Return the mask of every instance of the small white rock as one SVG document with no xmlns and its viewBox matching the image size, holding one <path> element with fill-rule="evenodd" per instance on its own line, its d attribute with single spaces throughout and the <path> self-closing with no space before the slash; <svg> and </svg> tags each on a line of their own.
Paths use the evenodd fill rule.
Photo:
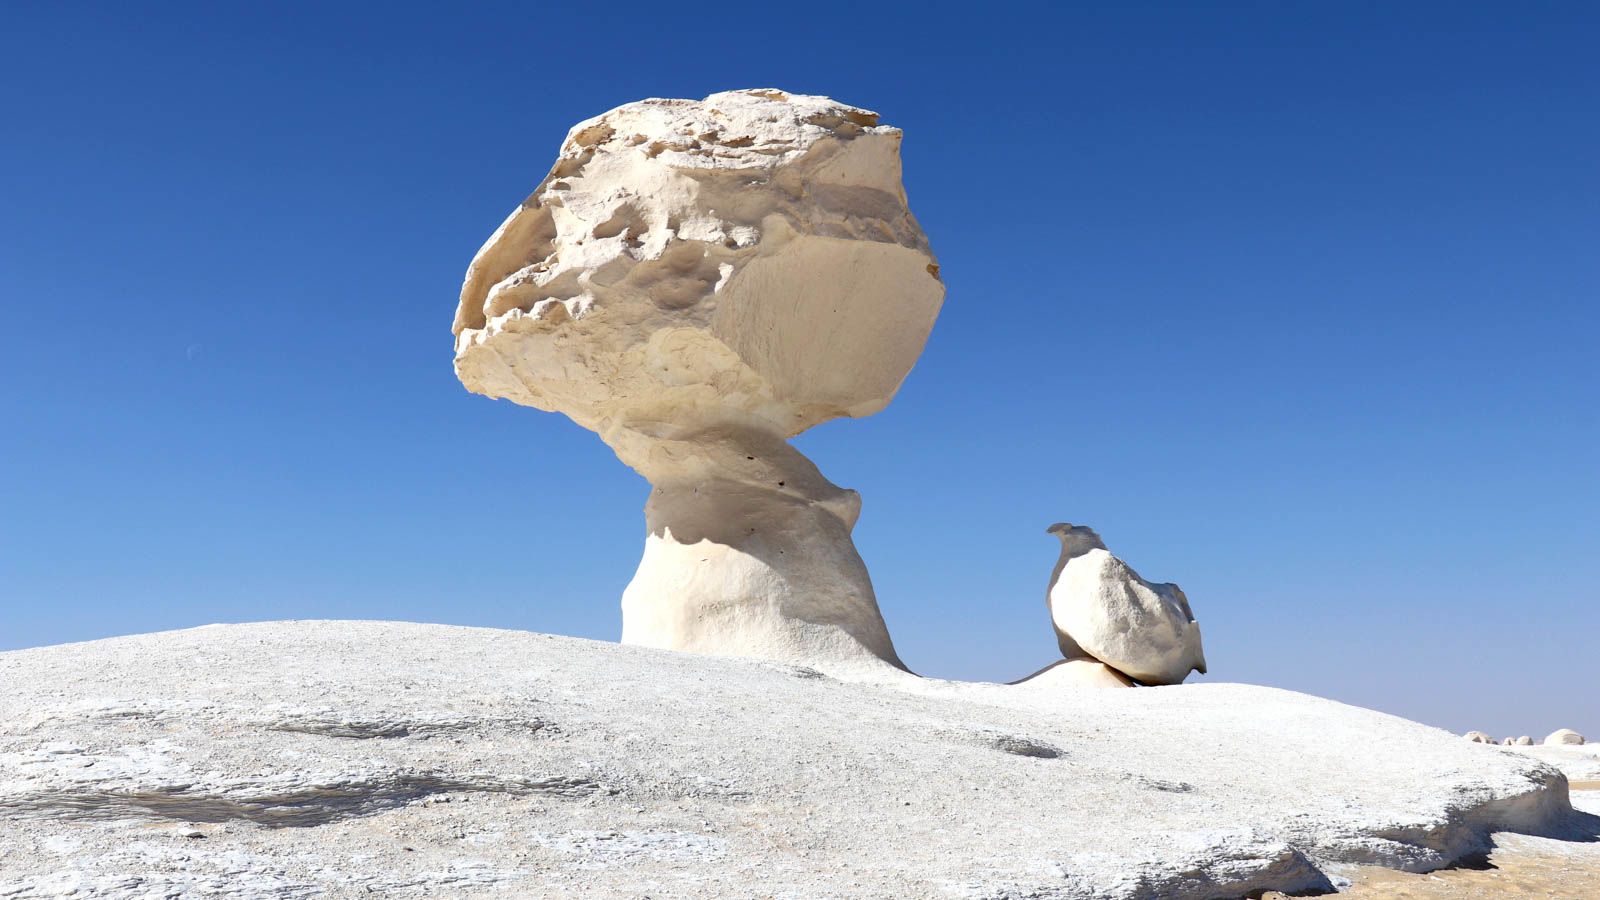
<svg viewBox="0 0 1600 900">
<path fill-rule="evenodd" d="M 1200 630 L 1184 593 L 1176 584 L 1150 583 L 1119 558 L 1111 555 L 1097 533 L 1087 526 L 1058 523 L 1046 530 L 1060 539 L 1062 547 L 1046 596 L 1060 649 L 1067 659 L 1093 658 L 1138 682 L 1153 685 L 1172 685 L 1182 683 L 1191 670 L 1206 673 Z"/>
</svg>

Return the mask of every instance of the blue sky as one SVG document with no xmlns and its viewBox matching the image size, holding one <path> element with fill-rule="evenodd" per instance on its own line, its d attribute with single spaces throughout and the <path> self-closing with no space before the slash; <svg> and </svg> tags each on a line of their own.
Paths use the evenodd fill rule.
<svg viewBox="0 0 1600 900">
<path fill-rule="evenodd" d="M 615 638 L 619 596 L 639 558 L 645 485 L 592 435 L 562 418 L 467 394 L 453 378 L 449 328 L 462 273 L 475 248 L 546 172 L 568 125 L 627 101 L 767 85 L 872 107 L 905 131 L 905 182 L 949 289 L 925 356 L 885 413 L 821 426 L 797 441 L 831 479 L 865 495 L 857 538 L 902 658 L 926 675 L 1011 680 L 1056 656 L 1042 595 L 1057 551 L 1048 523 L 1087 522 L 1147 577 L 1183 584 L 1204 627 L 1212 679 L 1300 689 L 1453 728 L 1539 735 L 1564 725 L 1600 734 L 1600 373 L 1600 13 L 1586 4 L 1217 4 L 740 6 L 687 10 L 680 5 L 153 5 L 12 4 L 0 13 L 0 293 L 9 341 L 0 363 L 0 650 L 232 620 L 391 617 Z"/>
</svg>

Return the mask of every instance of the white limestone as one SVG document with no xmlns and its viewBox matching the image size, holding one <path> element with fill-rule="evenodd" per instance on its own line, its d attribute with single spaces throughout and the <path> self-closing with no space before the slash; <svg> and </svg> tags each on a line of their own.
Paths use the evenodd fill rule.
<svg viewBox="0 0 1600 900">
<path fill-rule="evenodd" d="M 825 666 L 899 664 L 850 533 L 861 509 L 857 494 L 831 483 L 785 440 L 829 419 L 870 415 L 888 404 L 920 353 L 943 300 L 937 265 L 900 185 L 900 130 L 879 123 L 877 114 L 820 97 L 753 89 L 715 94 L 702 101 L 653 99 L 625 105 L 572 128 L 549 175 L 491 236 L 469 266 L 454 324 L 457 375 L 474 392 L 565 415 L 599 435 L 623 461 L 651 481 L 644 557 L 623 598 L 624 642 L 657 647 L 756 656 Z"/>
<path fill-rule="evenodd" d="M 1490 744 L 1494 743 L 1493 739 L 1486 733 L 1479 731 L 1470 731 L 1464 735 L 1465 739 L 1472 742 Z"/>
<path fill-rule="evenodd" d="M 1582 745 L 1586 743 L 1585 737 L 1574 730 L 1562 728 L 1547 736 L 1542 742 L 1546 745 Z"/>
<path fill-rule="evenodd" d="M 1190 671 L 1207 672 L 1199 629 L 1185 595 L 1177 585 L 1150 583 L 1121 560 L 1110 554 L 1098 534 L 1086 526 L 1057 523 L 1047 530 L 1061 540 L 1062 549 L 1047 591 L 1047 601 L 1062 654 L 1068 659 L 1095 659 L 1139 682 L 1152 685 L 1181 683 Z"/>
<path fill-rule="evenodd" d="M 1127 676 L 1096 660 L 1079 658 L 1058 661 L 1025 678 L 1013 683 L 1031 690 L 1059 690 L 1089 688 L 1110 688 L 1133 687 L 1133 683 Z"/>
<path fill-rule="evenodd" d="M 1369 863 L 1423 872 L 1484 849 L 1495 831 L 1593 838 L 1599 818 L 1572 816 L 1564 780 L 1532 755 L 1576 757 L 1591 747 L 1486 748 L 1402 719 L 1282 690 L 1222 683 L 1117 691 L 1064 691 L 898 677 L 879 683 L 839 681 L 810 668 L 496 630 L 378 622 L 297 622 L 220 626 L 0 654 L 0 897 L 496 897 L 1069 898 L 1197 900 L 1336 887 L 1344 866 Z"/>
<path fill-rule="evenodd" d="M 1600 744 L 1531 744 L 1518 744 L 1512 751 L 1537 759 L 1562 771 L 1570 781 L 1600 785 Z"/>
</svg>

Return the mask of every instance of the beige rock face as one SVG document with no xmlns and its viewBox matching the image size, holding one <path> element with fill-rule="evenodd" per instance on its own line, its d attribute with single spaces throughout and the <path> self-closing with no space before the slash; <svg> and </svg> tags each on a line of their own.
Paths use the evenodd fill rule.
<svg viewBox="0 0 1600 900">
<path fill-rule="evenodd" d="M 1493 739 L 1486 733 L 1479 731 L 1470 731 L 1464 735 L 1465 739 L 1471 742 L 1490 744 L 1494 743 Z"/>
<path fill-rule="evenodd" d="M 574 126 L 548 176 L 493 234 L 469 266 L 454 324 L 457 375 L 474 392 L 565 415 L 596 433 L 651 484 L 644 559 L 623 597 L 624 643 L 805 662 L 898 662 L 850 533 L 861 508 L 857 494 L 832 484 L 785 439 L 830 419 L 870 415 L 886 406 L 920 354 L 944 298 L 938 267 L 900 185 L 899 130 L 879 123 L 876 114 L 818 97 L 754 89 L 715 94 L 702 101 L 645 99 Z"/>
<path fill-rule="evenodd" d="M 1143 684 L 1180 684 L 1191 671 L 1206 672 L 1200 630 L 1184 593 L 1174 584 L 1148 583 L 1123 561 L 1110 554 L 1096 532 L 1086 526 L 1058 523 L 1047 530 L 1061 539 L 1062 549 L 1046 597 L 1062 653 L 1068 660 L 1092 658 Z"/>
</svg>

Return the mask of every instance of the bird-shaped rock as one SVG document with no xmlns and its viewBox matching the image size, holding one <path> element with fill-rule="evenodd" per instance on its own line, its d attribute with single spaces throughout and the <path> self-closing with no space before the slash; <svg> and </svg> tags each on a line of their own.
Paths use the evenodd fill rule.
<svg viewBox="0 0 1600 900">
<path fill-rule="evenodd" d="M 1191 670 L 1206 674 L 1200 631 L 1184 592 L 1175 584 L 1147 582 L 1127 564 L 1110 553 L 1097 533 L 1087 526 L 1058 523 L 1046 530 L 1061 539 L 1062 549 L 1046 597 L 1062 653 L 1068 659 L 1095 659 L 1145 685 L 1181 684 Z"/>
</svg>

